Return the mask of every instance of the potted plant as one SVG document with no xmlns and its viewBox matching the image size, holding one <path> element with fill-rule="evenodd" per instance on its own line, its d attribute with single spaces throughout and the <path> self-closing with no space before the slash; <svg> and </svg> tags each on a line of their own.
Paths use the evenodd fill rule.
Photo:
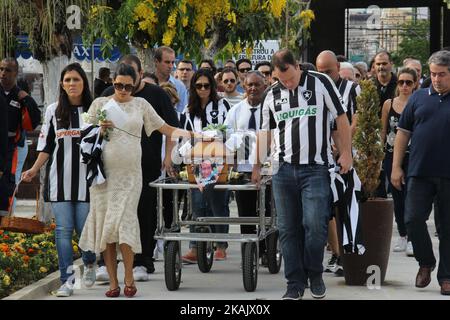
<svg viewBox="0 0 450 320">
<path fill-rule="evenodd" d="M 347 285 L 366 285 L 368 279 L 379 266 L 380 274 L 380 284 L 384 281 L 389 258 L 393 223 L 393 203 L 391 199 L 375 198 L 375 192 L 379 184 L 379 178 L 384 154 L 380 136 L 382 125 L 379 115 L 379 97 L 375 86 L 371 80 L 361 81 L 361 95 L 357 97 L 358 115 L 358 125 L 353 140 L 353 145 L 356 151 L 354 158 L 354 167 L 361 181 L 361 192 L 359 198 L 359 217 L 358 226 L 365 249 L 364 254 L 351 253 L 342 255 L 343 261 L 345 281 Z"/>
</svg>

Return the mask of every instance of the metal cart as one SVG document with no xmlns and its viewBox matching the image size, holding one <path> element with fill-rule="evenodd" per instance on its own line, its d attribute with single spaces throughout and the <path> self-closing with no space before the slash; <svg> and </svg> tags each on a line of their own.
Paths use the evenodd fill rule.
<svg viewBox="0 0 450 320">
<path fill-rule="evenodd" d="M 158 223 L 155 238 L 164 240 L 164 265 L 166 285 L 169 291 L 178 290 L 181 280 L 182 268 L 181 241 L 197 241 L 197 261 L 200 271 L 206 273 L 210 271 L 214 258 L 213 242 L 242 242 L 242 267 L 243 283 L 245 290 L 251 292 L 256 289 L 259 264 L 259 241 L 266 241 L 267 248 L 268 268 L 270 273 L 274 274 L 279 272 L 282 259 L 278 238 L 278 231 L 276 227 L 276 215 L 272 201 L 270 217 L 265 217 L 265 189 L 271 182 L 270 178 L 264 176 L 259 187 L 253 183 L 215 185 L 214 188 L 218 190 L 230 190 L 239 191 L 258 190 L 257 209 L 260 217 L 200 217 L 195 220 L 181 221 L 178 214 L 178 190 L 187 190 L 187 208 L 189 217 L 192 210 L 190 193 L 192 189 L 197 189 L 196 185 L 181 181 L 177 181 L 171 178 L 158 179 L 148 185 L 157 189 L 157 201 Z M 257 225 L 257 234 L 217 233 L 211 233 L 210 225 L 216 224 L 243 225 Z M 163 212 L 163 189 L 173 190 L 173 221 L 170 228 L 165 228 Z M 197 228 L 195 233 L 180 232 L 182 226 L 189 226 L 193 225 Z"/>
</svg>

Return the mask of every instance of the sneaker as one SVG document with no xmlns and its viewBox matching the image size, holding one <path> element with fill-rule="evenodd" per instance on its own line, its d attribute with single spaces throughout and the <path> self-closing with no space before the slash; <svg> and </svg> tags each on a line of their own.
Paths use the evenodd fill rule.
<svg viewBox="0 0 450 320">
<path fill-rule="evenodd" d="M 288 288 L 286 292 L 282 297 L 281 299 L 284 300 L 301 300 L 303 296 L 303 292 L 300 292 L 298 289 L 294 288 Z"/>
<path fill-rule="evenodd" d="M 133 276 L 135 281 L 148 281 L 149 279 L 149 277 L 147 272 L 147 268 L 144 266 L 137 266 L 133 268 Z"/>
<path fill-rule="evenodd" d="M 73 286 L 71 285 L 67 282 L 66 282 L 57 290 L 55 295 L 58 297 L 70 297 L 73 293 Z"/>
<path fill-rule="evenodd" d="M 214 258 L 215 260 L 220 261 L 226 260 L 227 255 L 225 249 L 218 249 L 215 251 Z"/>
<path fill-rule="evenodd" d="M 184 263 L 191 264 L 196 264 L 197 262 L 197 254 L 196 250 L 190 249 L 187 253 L 186 255 L 182 256 L 182 260 Z"/>
<path fill-rule="evenodd" d="M 93 286 L 96 280 L 96 276 L 95 265 L 93 264 L 89 264 L 91 265 L 86 265 L 84 268 L 83 278 L 82 280 L 84 284 L 87 288 L 89 288 Z"/>
<path fill-rule="evenodd" d="M 338 256 L 335 254 L 333 254 L 328 261 L 326 268 L 325 268 L 324 272 L 330 272 L 332 273 L 336 271 L 336 267 L 337 267 L 336 263 L 338 259 Z"/>
<path fill-rule="evenodd" d="M 320 299 L 325 297 L 326 293 L 326 288 L 321 275 L 320 275 L 313 278 L 310 278 L 310 289 L 311 295 L 313 298 Z"/>
<path fill-rule="evenodd" d="M 406 251 L 406 255 L 409 257 L 414 257 L 414 253 L 412 243 L 413 242 L 409 241 L 407 243 Z"/>
<path fill-rule="evenodd" d="M 400 237 L 397 241 L 397 242 L 394 247 L 393 252 L 405 252 L 407 248 L 407 241 L 406 237 Z"/>
<path fill-rule="evenodd" d="M 97 268 L 96 275 L 96 281 L 105 282 L 109 282 L 109 274 L 108 274 L 106 266 L 101 266 Z"/>
<path fill-rule="evenodd" d="M 340 277 L 344 276 L 343 265 L 342 266 L 342 261 L 341 257 L 338 257 L 336 261 L 336 267 L 334 273 L 336 276 Z"/>
</svg>

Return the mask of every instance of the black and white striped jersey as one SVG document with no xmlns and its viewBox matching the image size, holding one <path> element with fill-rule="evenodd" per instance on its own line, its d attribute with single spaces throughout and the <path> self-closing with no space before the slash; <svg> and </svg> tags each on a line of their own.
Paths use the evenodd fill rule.
<svg viewBox="0 0 450 320">
<path fill-rule="evenodd" d="M 261 130 L 274 130 L 274 150 L 273 155 L 275 161 L 286 162 L 293 164 L 312 164 L 329 165 L 332 161 L 330 142 L 330 116 L 335 118 L 342 114 L 346 113 L 346 108 L 339 92 L 332 80 L 324 74 L 312 71 L 303 71 L 297 88 L 293 91 L 286 88 L 279 82 L 269 88 L 264 99 L 261 117 Z"/>
<path fill-rule="evenodd" d="M 193 114 L 190 114 L 187 107 L 185 108 L 184 113 L 180 114 L 180 126 L 184 129 L 190 131 L 200 132 L 202 129 L 210 124 L 224 124 L 230 105 L 227 100 L 222 98 L 216 103 L 212 102 L 212 101 L 208 103 L 201 117 L 198 117 Z"/>
<path fill-rule="evenodd" d="M 89 202 L 89 194 L 86 179 L 86 165 L 80 162 L 80 145 L 81 129 L 84 124 L 81 115 L 83 112 L 83 107 L 71 107 L 70 118 L 71 126 L 67 129 L 58 127 L 55 112 L 58 105 L 55 103 L 48 106 L 46 112 L 38 142 L 37 151 L 48 153 L 50 157 L 47 164 L 47 168 L 44 198 L 45 201 L 55 202 L 72 201 Z"/>
<path fill-rule="evenodd" d="M 347 116 L 351 125 L 352 120 L 352 116 L 357 112 L 357 106 L 356 97 L 360 95 L 361 91 L 360 86 L 356 83 L 347 79 L 339 78 L 336 85 L 347 109 Z"/>
</svg>

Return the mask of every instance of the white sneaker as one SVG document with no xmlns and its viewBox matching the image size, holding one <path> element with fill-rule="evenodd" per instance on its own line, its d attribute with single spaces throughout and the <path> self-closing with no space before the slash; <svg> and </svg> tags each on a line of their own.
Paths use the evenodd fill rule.
<svg viewBox="0 0 450 320">
<path fill-rule="evenodd" d="M 153 255 L 153 259 L 156 261 L 157 259 L 158 261 L 159 253 L 163 254 L 164 250 L 164 241 L 160 239 L 158 239 L 156 244 Z"/>
<path fill-rule="evenodd" d="M 70 297 L 73 293 L 73 286 L 71 285 L 67 282 L 66 282 L 57 290 L 55 295 L 58 297 Z"/>
<path fill-rule="evenodd" d="M 149 277 L 147 272 L 147 268 L 143 266 L 137 266 L 133 268 L 133 276 L 135 281 L 148 281 L 149 279 Z"/>
<path fill-rule="evenodd" d="M 107 282 L 109 282 L 109 274 L 108 274 L 106 266 L 101 266 L 97 269 L 96 274 L 96 281 Z"/>
<path fill-rule="evenodd" d="M 402 252 L 406 251 L 407 247 L 407 241 L 406 237 L 400 237 L 397 241 L 397 242 L 394 247 L 393 251 L 396 252 Z"/>
<path fill-rule="evenodd" d="M 95 264 L 91 264 L 84 267 L 83 280 L 84 285 L 88 288 L 92 287 L 95 283 L 96 279 Z"/>
<path fill-rule="evenodd" d="M 413 242 L 409 241 L 407 242 L 406 255 L 409 257 L 414 257 L 414 253 L 412 243 Z"/>
</svg>

